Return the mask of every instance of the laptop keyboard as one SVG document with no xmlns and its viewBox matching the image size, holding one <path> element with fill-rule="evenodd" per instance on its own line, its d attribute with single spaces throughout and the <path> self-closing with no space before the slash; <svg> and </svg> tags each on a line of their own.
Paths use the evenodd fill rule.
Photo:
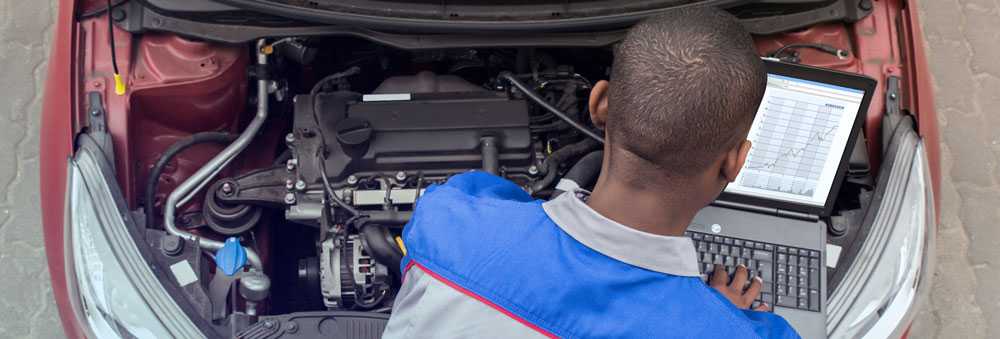
<svg viewBox="0 0 1000 339">
<path fill-rule="evenodd" d="M 714 264 L 724 265 L 729 275 L 734 274 L 736 266 L 741 264 L 747 267 L 751 276 L 759 276 L 763 281 L 763 287 L 760 295 L 753 305 L 754 308 L 763 302 L 773 306 L 778 306 L 820 312 L 820 265 L 820 251 L 810 250 L 697 232 L 686 231 L 686 235 L 692 238 L 697 252 L 703 280 L 707 280 L 714 268 Z"/>
</svg>

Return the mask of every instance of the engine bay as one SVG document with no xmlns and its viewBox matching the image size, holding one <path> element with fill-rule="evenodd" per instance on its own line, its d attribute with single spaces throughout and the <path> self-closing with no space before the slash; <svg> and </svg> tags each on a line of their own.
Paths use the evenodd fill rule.
<svg viewBox="0 0 1000 339">
<path fill-rule="evenodd" d="M 402 278 L 400 263 L 406 251 L 400 235 L 426 188 L 468 171 L 485 171 L 511 180 L 538 199 L 548 199 L 561 193 L 560 186 L 591 188 L 601 170 L 602 144 L 587 112 L 587 100 L 593 81 L 609 78 L 614 45 L 596 48 L 461 48 L 405 50 L 351 37 L 289 37 L 260 40 L 249 46 L 215 45 L 166 34 L 144 36 L 136 78 L 147 79 L 134 85 L 130 108 L 135 115 L 130 124 L 135 142 L 125 154 L 140 168 L 125 167 L 122 173 L 143 184 L 131 198 L 142 210 L 146 236 L 162 268 L 187 263 L 197 275 L 196 282 L 180 286 L 194 310 L 211 325 L 240 337 L 256 337 L 247 333 L 278 333 L 266 328 L 267 322 L 295 317 L 298 323 L 319 322 L 332 315 L 360 316 L 375 322 L 387 319 Z M 844 186 L 832 225 L 856 228 L 872 184 L 868 158 L 861 159 L 859 172 Z M 176 59 L 203 60 L 196 69 L 204 78 L 166 74 L 152 64 Z M 164 86 L 171 78 L 190 82 Z M 163 98 L 188 98 L 164 104 Z"/>
<path fill-rule="evenodd" d="M 585 188 L 594 184 L 600 168 L 602 144 L 585 108 L 592 79 L 607 78 L 612 49 L 472 49 L 417 51 L 395 50 L 357 39 L 285 38 L 262 41 L 248 51 L 257 62 L 248 64 L 248 100 L 247 109 L 257 112 L 249 122 L 241 120 L 239 129 L 197 133 L 176 143 L 159 157 L 148 180 L 145 204 L 151 242 L 161 249 L 168 264 L 184 260 L 193 264 L 203 283 L 185 286 L 189 298 L 213 324 L 247 325 L 258 315 L 300 314 L 314 311 L 389 314 L 401 281 L 400 262 L 406 252 L 400 234 L 425 189 L 466 171 L 485 171 L 513 181 L 541 200 L 560 193 L 555 184 L 563 179 Z M 175 183 L 162 173 L 179 153 L 200 144 L 226 149 L 216 152 L 192 174 Z M 252 156 L 258 165 L 247 165 Z"/>
</svg>

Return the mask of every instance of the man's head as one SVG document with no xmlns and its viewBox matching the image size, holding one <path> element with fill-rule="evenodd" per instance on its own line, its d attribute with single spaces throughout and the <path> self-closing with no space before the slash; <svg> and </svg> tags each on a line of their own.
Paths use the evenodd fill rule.
<svg viewBox="0 0 1000 339">
<path fill-rule="evenodd" d="M 693 185 L 688 191 L 715 191 L 696 198 L 711 201 L 727 182 L 734 180 L 746 158 L 750 146 L 746 136 L 766 87 L 766 76 L 763 64 L 755 52 L 750 36 L 733 16 L 713 8 L 685 8 L 647 19 L 633 27 L 616 51 L 610 82 L 602 82 L 595 86 L 590 99 L 591 114 L 595 124 L 605 129 L 607 139 L 605 172 L 616 177 L 627 178 L 626 184 L 644 186 L 666 183 L 675 188 L 681 183 Z"/>
</svg>

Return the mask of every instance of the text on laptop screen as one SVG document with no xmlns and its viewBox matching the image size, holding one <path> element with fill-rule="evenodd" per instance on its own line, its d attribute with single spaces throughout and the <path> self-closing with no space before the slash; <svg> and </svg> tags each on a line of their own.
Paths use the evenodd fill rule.
<svg viewBox="0 0 1000 339">
<path fill-rule="evenodd" d="M 864 91 L 779 75 L 769 74 L 765 93 L 747 138 L 753 143 L 747 160 L 737 179 L 726 187 L 726 192 L 813 206 L 824 206 L 833 184 L 864 95 Z"/>
</svg>

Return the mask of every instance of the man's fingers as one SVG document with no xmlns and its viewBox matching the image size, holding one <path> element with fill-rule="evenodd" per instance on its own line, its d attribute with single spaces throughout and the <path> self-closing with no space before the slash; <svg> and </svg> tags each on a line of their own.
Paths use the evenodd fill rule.
<svg viewBox="0 0 1000 339">
<path fill-rule="evenodd" d="M 755 308 L 754 307 L 754 311 L 767 312 L 771 311 L 770 310 L 770 305 L 769 305 L 765 303 L 762 303 Z"/>
<path fill-rule="evenodd" d="M 745 287 L 748 279 L 748 271 L 746 267 L 741 264 L 736 267 L 734 275 L 730 284 L 730 287 L 737 291 L 742 292 L 744 287 Z"/>
<path fill-rule="evenodd" d="M 753 302 L 759 295 L 761 291 L 762 287 L 762 281 L 760 277 L 755 276 L 752 280 L 749 287 L 746 291 L 742 296 L 743 300 L 744 300 L 749 304 Z"/>
<path fill-rule="evenodd" d="M 723 266 L 719 264 L 715 264 L 713 268 L 713 272 L 710 281 L 710 285 L 714 287 L 725 287 L 729 282 L 728 274 Z"/>
</svg>

